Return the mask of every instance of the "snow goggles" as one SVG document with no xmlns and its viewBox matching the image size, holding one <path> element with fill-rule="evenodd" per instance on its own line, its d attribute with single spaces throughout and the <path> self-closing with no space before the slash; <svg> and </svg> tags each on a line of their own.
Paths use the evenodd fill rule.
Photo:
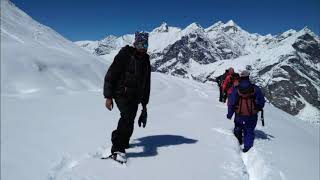
<svg viewBox="0 0 320 180">
<path fill-rule="evenodd" d="M 138 49 L 148 49 L 148 43 L 141 42 L 137 42 L 136 44 L 135 42 L 135 47 Z"/>
</svg>

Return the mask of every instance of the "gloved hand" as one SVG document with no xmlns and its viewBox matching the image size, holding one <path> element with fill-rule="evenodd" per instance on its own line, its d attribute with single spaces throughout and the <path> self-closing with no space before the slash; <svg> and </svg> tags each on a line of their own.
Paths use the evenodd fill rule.
<svg viewBox="0 0 320 180">
<path fill-rule="evenodd" d="M 227 119 L 231 120 L 232 116 L 232 113 L 231 115 L 229 114 L 225 115 L 227 116 Z"/>
<path fill-rule="evenodd" d="M 143 126 L 144 129 L 146 127 L 147 119 L 147 109 L 145 108 L 143 108 L 140 115 L 138 122 L 139 127 L 141 127 L 141 123 Z"/>
<path fill-rule="evenodd" d="M 224 91 L 223 94 L 223 102 L 225 103 L 227 99 L 227 91 Z"/>
<path fill-rule="evenodd" d="M 256 110 L 258 111 L 262 111 L 263 108 L 261 106 L 257 105 L 256 106 Z"/>
<path fill-rule="evenodd" d="M 107 98 L 105 102 L 105 105 L 107 109 L 111 111 L 113 108 L 113 102 L 112 98 Z"/>
<path fill-rule="evenodd" d="M 225 102 L 225 99 L 224 95 L 222 95 L 220 103 L 221 102 Z"/>
</svg>

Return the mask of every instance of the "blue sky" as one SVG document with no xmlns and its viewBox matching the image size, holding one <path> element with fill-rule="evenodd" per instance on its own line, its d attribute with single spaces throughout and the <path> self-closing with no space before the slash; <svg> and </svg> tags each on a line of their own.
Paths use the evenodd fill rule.
<svg viewBox="0 0 320 180">
<path fill-rule="evenodd" d="M 306 25 L 319 35 L 320 29 L 320 0 L 191 0 L 159 0 L 155 1 L 137 0 L 54 0 L 10 0 L 20 8 L 39 22 L 52 28 L 67 38 L 73 41 L 80 40 L 97 40 L 101 39 L 107 35 L 112 34 L 117 36 L 141 30 L 149 31 L 158 26 L 163 22 L 167 22 L 171 26 L 184 27 L 193 22 L 197 22 L 205 28 L 220 20 L 225 22 L 231 19 L 244 29 L 248 31 L 263 34 L 276 34 L 291 29 L 301 30 Z"/>
</svg>

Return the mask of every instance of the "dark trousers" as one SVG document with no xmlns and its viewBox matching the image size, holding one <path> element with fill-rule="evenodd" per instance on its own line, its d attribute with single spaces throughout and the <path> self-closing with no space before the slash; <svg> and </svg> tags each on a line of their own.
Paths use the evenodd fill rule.
<svg viewBox="0 0 320 180">
<path fill-rule="evenodd" d="M 117 129 L 112 132 L 112 136 L 111 138 L 112 144 L 111 153 L 116 152 L 116 151 L 123 152 L 125 153 L 125 149 L 129 146 L 129 141 L 134 129 L 134 122 L 136 115 L 138 107 L 138 103 L 134 102 L 131 102 L 126 99 L 122 98 L 117 98 L 119 99 L 115 99 L 116 104 L 120 112 L 120 120 L 119 118 Z"/>
<path fill-rule="evenodd" d="M 257 115 L 251 116 L 246 116 L 248 117 L 236 115 L 235 117 L 234 124 L 235 122 L 234 134 L 238 140 L 240 144 L 244 143 L 244 147 L 245 149 L 249 149 L 253 146 L 254 142 L 255 135 L 254 131 L 257 124 Z"/>
<path fill-rule="evenodd" d="M 222 90 L 222 86 L 219 85 L 219 101 L 222 102 L 223 102 L 224 98 L 224 94 Z"/>
<path fill-rule="evenodd" d="M 223 92 L 223 87 L 221 86 L 223 85 L 219 86 L 219 100 L 220 102 L 224 102 L 225 103 L 227 99 L 227 94 Z"/>
</svg>

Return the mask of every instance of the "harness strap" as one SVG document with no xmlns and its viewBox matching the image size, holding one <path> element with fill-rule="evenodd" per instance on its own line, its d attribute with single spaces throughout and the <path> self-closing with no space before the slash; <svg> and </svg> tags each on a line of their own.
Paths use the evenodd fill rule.
<svg viewBox="0 0 320 180">
<path fill-rule="evenodd" d="M 238 107 L 239 106 L 240 106 L 239 109 L 239 114 L 243 113 L 241 112 L 242 108 L 241 110 L 242 105 L 241 107 L 242 102 L 242 98 L 240 96 L 239 98 L 240 98 Z"/>
<path fill-rule="evenodd" d="M 252 113 L 252 111 L 251 113 L 249 109 L 248 98 L 246 98 L 246 103 L 247 109 L 249 112 L 251 116 Z"/>
</svg>

